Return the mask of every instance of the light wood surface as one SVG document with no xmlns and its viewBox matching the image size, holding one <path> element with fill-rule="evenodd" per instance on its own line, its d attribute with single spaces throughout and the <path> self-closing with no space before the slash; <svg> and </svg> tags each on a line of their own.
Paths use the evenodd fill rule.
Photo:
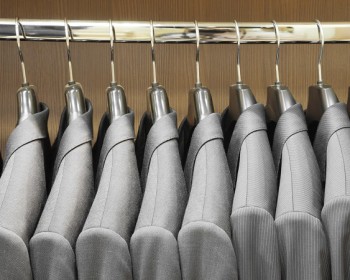
<svg viewBox="0 0 350 280">
<path fill-rule="evenodd" d="M 7 18 L 78 19 L 119 20 L 208 21 L 272 21 L 313 21 L 317 18 L 321 21 L 350 21 L 350 1 L 338 0 L 296 0 L 292 1 L 262 0 L 193 0 L 73 0 L 0 0 L 0 18 Z M 22 47 L 27 70 L 28 80 L 38 88 L 38 98 L 50 107 L 49 130 L 52 141 L 56 136 L 60 115 L 64 106 L 63 90 L 68 78 L 68 68 L 64 43 L 23 42 Z M 101 117 L 106 108 L 105 89 L 110 82 L 109 45 L 100 43 L 72 43 L 71 48 L 74 74 L 75 80 L 82 84 L 87 98 L 92 101 L 94 109 L 94 127 L 95 139 Z M 187 113 L 187 95 L 195 80 L 195 45 L 156 45 L 157 72 L 158 80 L 167 90 L 171 106 L 178 112 L 179 123 Z M 136 113 L 135 125 L 137 129 L 140 117 L 146 108 L 146 90 L 151 81 L 151 61 L 150 44 L 117 44 L 116 49 L 116 71 L 118 80 L 125 88 L 129 105 Z M 236 81 L 235 62 L 235 45 L 203 45 L 201 49 L 201 77 L 203 84 L 211 89 L 216 112 L 221 112 L 228 104 L 228 86 Z M 8 137 L 15 126 L 17 117 L 16 92 L 21 83 L 20 65 L 15 41 L 8 42 L 0 41 L 0 147 L 3 154 Z M 280 72 L 281 80 L 284 84 L 288 85 L 297 101 L 306 107 L 308 86 L 316 82 L 318 45 L 282 45 L 281 50 Z M 275 45 L 241 45 L 241 68 L 243 81 L 251 87 L 258 101 L 264 103 L 266 99 L 266 87 L 274 82 Z M 333 86 L 340 100 L 346 102 L 347 98 L 347 89 L 350 84 L 350 45 L 326 45 L 323 63 L 323 80 Z"/>
</svg>

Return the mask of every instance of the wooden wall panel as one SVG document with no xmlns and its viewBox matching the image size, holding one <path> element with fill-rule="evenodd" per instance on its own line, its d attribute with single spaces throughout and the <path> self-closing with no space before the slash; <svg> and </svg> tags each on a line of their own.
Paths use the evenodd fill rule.
<svg viewBox="0 0 350 280">
<path fill-rule="evenodd" d="M 44 18 L 68 19 L 131 20 L 198 21 L 268 21 L 312 21 L 317 18 L 321 21 L 350 21 L 350 2 L 342 0 L 296 0 L 292 1 L 262 0 L 195 0 L 191 1 L 181 0 L 174 1 L 166 0 L 60 0 L 0 0 L 0 18 Z M 49 132 L 52 140 L 56 136 L 61 112 L 64 106 L 63 90 L 68 77 L 64 42 L 54 43 L 23 42 L 22 47 L 25 59 L 29 81 L 37 86 L 39 99 L 50 106 Z M 109 52 L 109 44 L 93 43 L 71 43 L 74 76 L 83 86 L 86 95 L 94 104 L 94 125 L 95 139 L 100 119 L 106 108 L 105 89 L 110 81 Z M 172 107 L 177 110 L 179 123 L 185 115 L 187 110 L 187 92 L 194 85 L 195 73 L 195 45 L 156 45 L 158 80 L 166 87 Z M 118 44 L 116 55 L 117 74 L 118 80 L 125 88 L 129 106 L 135 111 L 137 128 L 139 119 L 146 107 L 146 90 L 151 81 L 150 46 L 146 44 Z M 201 47 L 201 76 L 203 84 L 211 88 L 216 112 L 221 112 L 228 104 L 228 86 L 235 82 L 235 45 L 206 45 Z M 20 66 L 16 48 L 16 42 L 0 42 L 0 148 L 3 152 L 8 137 L 16 123 L 16 91 L 21 82 Z M 316 64 L 318 52 L 318 45 L 281 45 L 281 81 L 289 86 L 295 98 L 305 106 L 307 101 L 307 87 L 316 81 Z M 244 82 L 250 85 L 258 100 L 264 103 L 266 98 L 266 87 L 274 81 L 275 45 L 241 45 L 242 75 Z M 341 100 L 347 101 L 347 89 L 350 84 L 350 45 L 326 45 L 325 50 L 323 68 L 325 82 L 332 84 Z"/>
</svg>

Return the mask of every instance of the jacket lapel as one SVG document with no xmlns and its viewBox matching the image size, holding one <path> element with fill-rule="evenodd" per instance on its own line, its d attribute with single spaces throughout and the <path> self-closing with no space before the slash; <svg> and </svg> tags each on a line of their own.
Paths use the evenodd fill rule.
<svg viewBox="0 0 350 280">
<path fill-rule="evenodd" d="M 4 164 L 4 169 L 12 154 L 18 149 L 22 146 L 30 142 L 40 139 L 44 139 L 48 137 L 47 124 L 49 113 L 48 107 L 45 104 L 41 103 L 40 104 L 41 111 L 35 114 L 31 115 L 26 119 L 19 123 L 10 136 L 6 145 L 5 159 Z"/>
<path fill-rule="evenodd" d="M 279 171 L 282 152 L 284 145 L 288 139 L 290 137 L 295 134 L 303 131 L 307 131 L 307 127 L 304 113 L 300 104 L 295 104 L 282 114 L 277 124 L 273 139 L 273 144 L 272 149 L 275 166 L 277 172 Z"/>
<path fill-rule="evenodd" d="M 130 111 L 111 123 L 107 130 L 104 138 L 99 160 L 97 171 L 96 180 L 97 185 L 98 185 L 103 168 L 106 158 L 108 154 L 115 146 L 124 141 L 130 140 L 134 140 L 135 137 L 134 132 L 134 112 Z"/>
<path fill-rule="evenodd" d="M 55 161 L 54 168 L 54 174 L 53 178 L 55 177 L 61 163 L 66 154 L 67 154 L 76 147 L 81 145 L 85 143 L 91 142 L 92 138 L 92 106 L 90 101 L 86 99 L 87 111 L 82 115 L 74 120 L 68 125 L 63 133 L 59 146 Z"/>
<path fill-rule="evenodd" d="M 185 169 L 184 171 L 187 184 L 189 191 L 192 183 L 192 176 L 195 162 L 197 155 L 199 151 L 205 143 L 215 139 L 219 139 L 223 140 L 223 135 L 220 122 L 220 115 L 216 113 L 212 113 L 201 121 L 199 123 L 194 130 L 192 135 L 191 142 L 188 153 L 185 165 Z"/>
<path fill-rule="evenodd" d="M 248 108 L 243 112 L 238 119 L 233 132 L 228 149 L 227 155 L 229 167 L 230 167 L 231 175 L 234 186 L 235 186 L 239 156 L 242 144 L 247 136 L 254 132 L 264 130 L 266 131 L 265 113 L 263 105 L 259 104 L 254 104 Z"/>
</svg>

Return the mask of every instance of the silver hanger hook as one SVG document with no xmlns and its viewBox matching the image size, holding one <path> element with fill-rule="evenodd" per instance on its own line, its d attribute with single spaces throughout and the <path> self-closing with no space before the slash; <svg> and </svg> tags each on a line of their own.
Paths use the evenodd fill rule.
<svg viewBox="0 0 350 280">
<path fill-rule="evenodd" d="M 64 20 L 65 30 L 65 36 L 66 40 L 67 54 L 68 59 L 69 73 L 69 82 L 74 82 L 73 76 L 72 65 L 71 59 L 70 44 L 69 46 L 70 41 L 70 37 L 71 31 L 69 25 L 67 21 L 67 19 Z"/>
<path fill-rule="evenodd" d="M 21 32 L 24 39 L 25 38 L 25 34 L 22 26 L 17 17 L 16 19 L 15 29 L 16 31 L 16 37 L 18 50 L 21 66 L 23 81 L 23 85 L 27 85 L 28 84 L 27 82 L 25 66 L 24 61 L 23 54 L 21 49 L 20 42 L 19 28 L 21 28 Z"/>
<path fill-rule="evenodd" d="M 196 85 L 200 85 L 201 84 L 200 79 L 200 66 L 199 62 L 200 46 L 200 35 L 199 30 L 198 23 L 199 22 L 195 21 L 195 25 L 196 39 Z"/>
<path fill-rule="evenodd" d="M 109 21 L 110 33 L 110 41 L 111 55 L 110 60 L 111 58 L 111 83 L 114 84 L 116 83 L 115 74 L 114 54 L 114 48 L 115 32 L 114 27 L 112 23 L 112 20 Z"/>
<path fill-rule="evenodd" d="M 242 82 L 241 77 L 240 60 L 240 33 L 238 24 L 236 20 L 234 20 L 235 26 L 236 35 L 237 39 L 237 50 L 236 54 L 237 68 L 237 83 L 241 83 Z"/>
<path fill-rule="evenodd" d="M 322 26 L 319 20 L 315 19 L 318 28 L 319 38 L 320 44 L 321 44 L 319 56 L 318 61 L 318 80 L 317 82 L 318 84 L 322 84 L 323 83 L 322 74 L 322 67 L 321 65 L 323 56 L 324 44 L 324 34 Z"/>
<path fill-rule="evenodd" d="M 151 46 L 152 63 L 153 77 L 153 84 L 157 84 L 156 67 L 155 56 L 154 43 L 155 45 L 154 31 L 154 27 L 152 19 L 150 22 L 150 28 Z"/>
<path fill-rule="evenodd" d="M 276 38 L 277 47 L 276 54 L 276 62 L 275 66 L 276 70 L 276 84 L 279 84 L 280 82 L 279 68 L 280 52 L 280 40 L 279 29 L 275 20 L 272 21 L 274 27 Z"/>
</svg>

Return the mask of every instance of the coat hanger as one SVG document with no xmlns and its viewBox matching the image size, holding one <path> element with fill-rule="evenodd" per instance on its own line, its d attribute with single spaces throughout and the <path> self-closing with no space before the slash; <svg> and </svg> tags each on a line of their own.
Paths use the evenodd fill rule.
<svg viewBox="0 0 350 280">
<path fill-rule="evenodd" d="M 163 116 L 170 113 L 170 108 L 167 94 L 165 88 L 157 82 L 156 73 L 155 54 L 154 45 L 155 41 L 154 36 L 154 30 L 153 21 L 150 21 L 150 36 L 151 48 L 152 64 L 153 81 L 151 87 L 147 88 L 148 104 L 148 114 L 150 114 L 154 124 L 158 120 Z"/>
<path fill-rule="evenodd" d="M 115 77 L 114 51 L 114 46 L 115 34 L 113 25 L 110 19 L 110 36 L 111 58 L 111 81 L 110 86 L 106 89 L 108 104 L 108 116 L 110 123 L 117 119 L 128 112 L 128 109 L 123 86 L 117 84 Z"/>
<path fill-rule="evenodd" d="M 242 83 L 240 67 L 240 33 L 238 24 L 235 19 L 235 28 L 237 40 L 237 46 L 236 61 L 237 69 L 237 83 L 230 86 L 229 97 L 229 118 L 234 121 L 238 121 L 237 120 L 242 112 L 252 105 L 256 103 L 256 100 L 251 90 L 248 85 Z"/>
<path fill-rule="evenodd" d="M 15 26 L 16 32 L 16 37 L 19 56 L 21 65 L 23 80 L 22 86 L 17 90 L 18 113 L 18 117 L 17 124 L 24 120 L 29 116 L 36 113 L 38 110 L 38 105 L 36 97 L 36 86 L 31 85 L 27 82 L 26 73 L 23 55 L 20 44 L 20 40 L 19 29 L 21 29 L 22 36 L 25 38 L 25 33 L 23 28 L 17 17 Z"/>
<path fill-rule="evenodd" d="M 277 47 L 276 56 L 276 62 L 275 66 L 276 70 L 276 80 L 275 84 L 268 87 L 267 89 L 267 93 L 266 112 L 268 120 L 272 121 L 277 122 L 282 113 L 295 104 L 296 104 L 295 100 L 292 95 L 288 87 L 281 84 L 279 76 L 279 61 L 280 45 L 280 41 L 279 30 L 276 22 L 272 21 L 274 28 L 276 36 Z"/>
<path fill-rule="evenodd" d="M 323 83 L 322 74 L 322 69 L 321 64 L 323 55 L 324 43 L 324 36 L 323 29 L 319 20 L 316 20 L 321 45 L 320 50 L 318 61 L 318 79 L 317 84 L 309 87 L 308 106 L 307 105 L 306 116 L 307 122 L 310 123 L 314 121 L 319 121 L 327 108 L 334 104 L 339 102 L 337 97 L 332 87 Z"/>
<path fill-rule="evenodd" d="M 65 98 L 66 102 L 67 112 L 68 124 L 79 116 L 86 112 L 86 107 L 85 100 L 82 87 L 80 83 L 75 82 L 73 78 L 72 66 L 70 48 L 69 44 L 70 40 L 70 37 L 74 38 L 71 33 L 70 28 L 66 19 L 65 19 L 64 23 L 65 27 L 65 32 L 67 52 L 68 60 L 69 76 L 69 80 L 65 87 Z"/>
<path fill-rule="evenodd" d="M 200 37 L 198 25 L 197 21 L 195 21 L 196 41 L 196 80 L 195 87 L 191 89 L 189 93 L 188 112 L 188 116 L 187 116 L 189 124 L 192 127 L 199 123 L 202 120 L 209 115 L 214 112 L 213 104 L 211 94 L 208 88 L 202 86 L 200 79 L 199 56 L 200 48 L 199 50 L 200 44 Z"/>
</svg>

